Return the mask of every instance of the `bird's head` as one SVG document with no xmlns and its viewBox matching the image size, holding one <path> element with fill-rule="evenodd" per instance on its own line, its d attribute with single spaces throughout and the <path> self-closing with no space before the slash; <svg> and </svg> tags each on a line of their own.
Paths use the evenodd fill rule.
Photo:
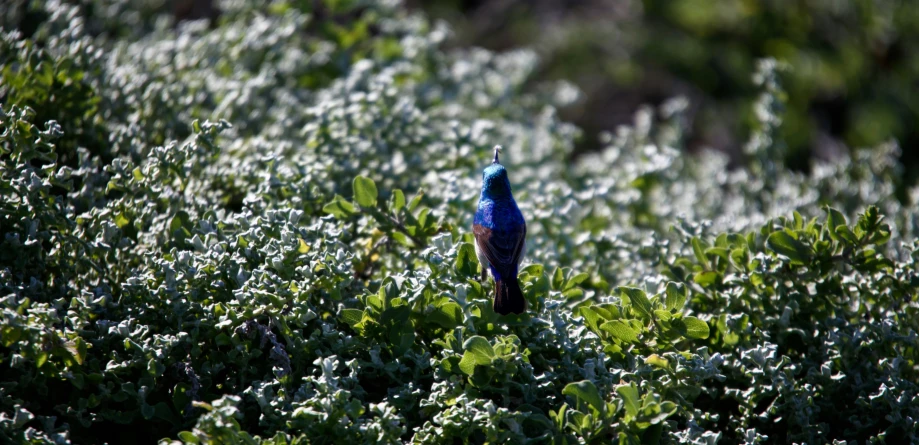
<svg viewBox="0 0 919 445">
<path fill-rule="evenodd" d="M 495 156 L 492 164 L 485 168 L 483 175 L 483 180 L 482 197 L 495 198 L 511 196 L 511 189 L 506 170 L 504 166 L 499 163 L 499 153 L 502 146 L 495 146 Z"/>
</svg>

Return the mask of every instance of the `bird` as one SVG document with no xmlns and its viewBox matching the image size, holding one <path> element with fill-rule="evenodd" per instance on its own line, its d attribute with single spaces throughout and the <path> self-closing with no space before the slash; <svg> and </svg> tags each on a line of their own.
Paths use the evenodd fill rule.
<svg viewBox="0 0 919 445">
<path fill-rule="evenodd" d="M 526 222 L 513 197 L 506 168 L 499 162 L 499 152 L 503 148 L 499 145 L 494 147 L 494 158 L 492 163 L 484 169 L 481 193 L 473 223 L 473 231 L 477 258 L 482 265 L 482 281 L 486 280 L 489 270 L 495 282 L 495 295 L 493 307 L 496 313 L 503 315 L 523 313 L 526 309 L 526 301 L 521 290 L 518 279 L 518 268 L 526 252 Z"/>
</svg>

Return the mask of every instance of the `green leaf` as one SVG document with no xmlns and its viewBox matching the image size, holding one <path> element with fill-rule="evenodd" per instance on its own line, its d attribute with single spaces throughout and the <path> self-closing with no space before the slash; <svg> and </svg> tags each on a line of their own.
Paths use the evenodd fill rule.
<svg viewBox="0 0 919 445">
<path fill-rule="evenodd" d="M 459 364 L 461 371 L 468 375 L 473 375 L 475 366 L 487 366 L 491 364 L 496 355 L 492 346 L 483 336 L 473 336 L 466 340 L 463 345 L 465 352 Z"/>
<path fill-rule="evenodd" d="M 644 360 L 644 364 L 649 364 L 656 367 L 661 368 L 666 368 L 669 366 L 669 362 L 666 358 L 662 357 L 657 354 L 652 354 Z"/>
<path fill-rule="evenodd" d="M 455 269 L 461 277 L 475 277 L 479 263 L 473 245 L 469 243 L 461 243 L 454 264 Z"/>
<path fill-rule="evenodd" d="M 363 317 L 364 311 L 359 309 L 343 309 L 341 312 L 339 317 L 341 321 L 350 326 L 353 327 L 359 323 L 360 323 Z"/>
<path fill-rule="evenodd" d="M 746 238 L 742 234 L 732 233 L 725 236 L 726 244 L 718 247 L 744 247 L 748 246 Z"/>
<path fill-rule="evenodd" d="M 571 409 L 567 413 L 567 426 L 571 428 L 579 434 L 582 434 L 585 429 L 589 428 L 589 424 L 590 420 L 587 415 L 576 410 Z"/>
<path fill-rule="evenodd" d="M 650 319 L 652 315 L 652 306 L 644 291 L 640 289 L 632 287 L 619 287 L 620 292 L 622 297 L 630 302 L 633 308 L 637 310 L 644 318 Z"/>
<path fill-rule="evenodd" d="M 525 274 L 533 276 L 540 276 L 543 274 L 545 267 L 541 264 L 530 264 L 522 269 L 519 274 Z"/>
<path fill-rule="evenodd" d="M 406 200 L 403 191 L 399 189 L 395 189 L 392 194 L 390 206 L 393 212 L 398 213 L 406 204 Z"/>
<path fill-rule="evenodd" d="M 430 315 L 428 321 L 437 324 L 446 329 L 451 329 L 464 324 L 464 317 L 462 309 L 457 303 L 450 301 L 436 308 Z"/>
<path fill-rule="evenodd" d="M 655 310 L 653 311 L 657 319 L 661 320 L 666 322 L 671 320 L 672 316 L 671 312 L 667 310 Z"/>
<path fill-rule="evenodd" d="M 345 219 L 356 213 L 356 209 L 351 203 L 346 201 L 341 196 L 336 195 L 335 199 L 324 206 L 323 211 L 334 216 L 339 219 Z"/>
<path fill-rule="evenodd" d="M 600 323 L 601 319 L 599 314 L 590 307 L 583 306 L 578 309 L 584 318 L 587 325 L 595 331 L 600 329 Z"/>
<path fill-rule="evenodd" d="M 856 245 L 859 241 L 857 236 L 852 231 L 848 226 L 844 225 L 839 225 L 834 228 L 833 231 L 837 236 L 837 239 L 841 239 L 850 245 Z"/>
<path fill-rule="evenodd" d="M 708 338 L 710 334 L 710 330 L 708 324 L 704 321 L 696 317 L 691 316 L 687 316 L 680 319 L 675 319 L 671 321 L 671 325 L 681 334 L 689 338 L 700 339 Z"/>
<path fill-rule="evenodd" d="M 374 181 L 369 178 L 361 176 L 356 176 L 353 181 L 354 200 L 362 207 L 368 208 L 375 207 L 377 202 L 378 194 L 377 188 Z"/>
<path fill-rule="evenodd" d="M 188 229 L 191 227 L 190 218 L 187 212 L 179 210 L 170 222 L 170 230 L 174 232 L 177 230 L 184 229 L 186 234 L 189 235 Z"/>
<path fill-rule="evenodd" d="M 650 423 L 654 424 L 658 424 L 674 413 L 675 413 L 677 409 L 677 405 L 673 402 L 669 401 L 665 401 L 660 404 L 658 408 L 661 411 L 656 415 L 649 419 Z"/>
<path fill-rule="evenodd" d="M 423 208 L 419 213 L 417 218 L 418 224 L 419 229 L 424 229 L 434 220 L 429 220 L 428 217 L 432 209 L 428 208 Z"/>
<path fill-rule="evenodd" d="M 736 268 L 742 271 L 747 270 L 750 259 L 749 251 L 747 247 L 740 247 L 732 250 L 731 253 L 731 259 Z"/>
<path fill-rule="evenodd" d="M 704 252 L 704 249 L 700 240 L 698 237 L 694 237 L 691 239 L 691 243 L 694 254 L 701 265 L 705 268 L 709 268 L 709 264 Z"/>
<path fill-rule="evenodd" d="M 115 221 L 114 221 L 116 225 L 119 229 L 123 228 L 129 224 L 131 223 L 130 219 L 126 217 L 124 213 L 122 212 L 123 213 L 118 213 L 115 217 Z"/>
<path fill-rule="evenodd" d="M 668 310 L 675 311 L 680 311 L 684 307 L 686 298 L 685 288 L 681 283 L 671 282 L 673 281 L 667 283 L 665 293 L 666 296 L 665 301 L 665 305 Z"/>
<path fill-rule="evenodd" d="M 36 368 L 41 368 L 47 361 L 50 355 L 46 352 L 42 351 L 36 356 L 35 361 Z"/>
<path fill-rule="evenodd" d="M 486 365 L 491 363 L 495 356 L 494 350 L 492 346 L 488 341 L 488 340 L 481 336 L 472 336 L 463 343 L 463 350 L 473 353 L 477 364 L 482 365 Z"/>
<path fill-rule="evenodd" d="M 63 344 L 64 349 L 65 349 L 77 364 L 82 365 L 85 358 L 87 352 L 87 348 L 86 344 L 81 337 L 76 337 L 74 340 L 68 341 Z"/>
<path fill-rule="evenodd" d="M 721 279 L 721 274 L 715 271 L 704 271 L 698 273 L 694 275 L 694 282 L 703 286 L 708 286 L 708 285 L 717 283 Z"/>
<path fill-rule="evenodd" d="M 562 286 L 564 282 L 564 272 L 561 267 L 557 267 L 554 272 L 550 283 L 552 287 L 552 289 L 561 290 Z"/>
<path fill-rule="evenodd" d="M 467 290 L 467 299 L 482 298 L 484 297 L 484 290 L 481 283 L 475 280 L 471 279 L 467 279 L 466 282 L 469 286 Z"/>
<path fill-rule="evenodd" d="M 618 306 L 611 303 L 606 303 L 604 304 L 591 306 L 592 309 L 601 317 L 606 321 L 621 318 L 621 314 Z"/>
<path fill-rule="evenodd" d="M 795 238 L 785 230 L 772 233 L 766 240 L 766 245 L 769 249 L 778 254 L 789 258 L 794 261 L 804 263 L 811 259 L 813 253 L 810 247 Z"/>
<path fill-rule="evenodd" d="M 605 412 L 605 405 L 596 386 L 590 380 L 584 380 L 579 382 L 570 383 L 564 387 L 562 394 L 575 398 L 579 403 L 584 402 L 599 413 Z"/>
<path fill-rule="evenodd" d="M 636 388 L 634 383 L 629 383 L 631 384 L 617 387 L 616 391 L 620 396 L 623 401 L 628 418 L 633 418 L 638 415 L 640 407 L 640 401 L 638 389 Z"/>
<path fill-rule="evenodd" d="M 178 433 L 178 436 L 183 442 L 193 444 L 199 444 L 200 442 L 198 438 L 190 431 L 182 431 Z"/>
<path fill-rule="evenodd" d="M 17 327 L 6 325 L 8 326 L 0 326 L 0 343 L 5 347 L 9 347 L 19 341 L 22 333 L 22 329 Z"/>
<path fill-rule="evenodd" d="M 420 203 L 424 195 L 424 191 L 423 190 L 419 190 L 409 203 L 408 206 L 408 211 L 412 213 L 415 209 Z"/>
<path fill-rule="evenodd" d="M 891 233 L 890 228 L 888 224 L 880 224 L 876 231 L 870 236 L 869 242 L 877 246 L 881 246 L 889 242 L 891 237 Z"/>
<path fill-rule="evenodd" d="M 839 226 L 846 226 L 847 224 L 845 216 L 841 212 L 834 208 L 825 205 L 824 209 L 827 213 L 826 227 L 827 227 L 830 237 L 834 240 L 840 240 L 835 229 Z"/>
<path fill-rule="evenodd" d="M 409 247 L 413 246 L 414 244 L 404 233 L 396 231 L 391 233 L 392 238 L 404 246 Z"/>
<path fill-rule="evenodd" d="M 570 300 L 576 300 L 580 298 L 584 295 L 584 290 L 579 288 L 572 288 L 562 292 L 562 295 L 565 299 Z"/>
<path fill-rule="evenodd" d="M 705 255 L 716 256 L 721 258 L 726 261 L 727 261 L 729 257 L 729 251 L 727 248 L 719 247 L 712 247 L 705 249 Z"/>
<path fill-rule="evenodd" d="M 575 287 L 587 280 L 589 278 L 589 274 L 585 273 L 580 273 L 571 277 L 567 282 L 562 290 L 566 291 Z"/>
<path fill-rule="evenodd" d="M 622 342 L 629 343 L 633 343 L 638 341 L 638 332 L 632 329 L 630 325 L 620 320 L 615 320 L 603 323 L 599 328 L 607 332 L 612 336 Z"/>
<path fill-rule="evenodd" d="M 154 358 L 151 358 L 147 364 L 147 371 L 153 376 L 161 376 L 165 371 L 165 366 Z"/>
<path fill-rule="evenodd" d="M 466 352 L 462 357 L 459 364 L 459 367 L 462 372 L 470 376 L 474 375 L 474 370 L 477 362 L 474 354 L 470 352 Z"/>
</svg>

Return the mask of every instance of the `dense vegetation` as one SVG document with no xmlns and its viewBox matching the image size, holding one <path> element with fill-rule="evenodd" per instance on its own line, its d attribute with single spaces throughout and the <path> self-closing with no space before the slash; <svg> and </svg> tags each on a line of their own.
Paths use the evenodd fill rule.
<svg viewBox="0 0 919 445">
<path fill-rule="evenodd" d="M 817 0 L 802 2 L 724 0 L 720 1 L 678 0 L 503 0 L 499 2 L 480 0 L 412 1 L 455 25 L 457 38 L 461 43 L 499 49 L 523 46 L 535 48 L 541 60 L 536 79 L 567 79 L 582 88 L 586 95 L 577 106 L 564 109 L 561 114 L 591 134 L 624 122 L 640 103 L 656 103 L 676 95 L 687 95 L 692 103 L 686 114 L 692 129 L 689 147 L 710 146 L 727 152 L 739 163 L 739 146 L 755 119 L 747 103 L 757 93 L 748 79 L 759 58 L 771 57 L 796 67 L 785 75 L 789 95 L 786 105 L 787 124 L 779 129 L 790 150 L 785 162 L 799 170 L 807 170 L 810 156 L 831 160 L 849 147 L 874 146 L 894 137 L 905 147 L 919 147 L 919 101 L 915 100 L 915 80 L 919 75 L 919 48 L 909 42 L 919 41 L 919 10 L 914 2 L 894 0 L 852 1 Z M 913 181 L 919 179 L 919 150 L 904 150 L 901 156 Z M 579 150 L 597 146 L 594 138 L 585 138 L 578 142 Z"/>
<path fill-rule="evenodd" d="M 565 84 L 523 88 L 537 63 L 532 53 L 442 49 L 448 30 L 389 2 L 332 2 L 315 11 L 313 2 L 225 1 L 218 21 L 173 24 L 170 17 L 146 13 L 144 2 L 95 1 L 78 6 L 54 1 L 14 13 L 38 17 L 35 30 L 14 29 L 10 11 L 0 42 L 0 441 L 16 443 L 392 443 L 718 443 L 906 443 L 919 441 L 919 304 L 917 190 L 904 190 L 897 145 L 891 142 L 831 165 L 815 164 L 811 176 L 785 170 L 783 67 L 763 60 L 752 79 L 762 94 L 753 106 L 758 125 L 745 147 L 746 166 L 731 171 L 718 153 L 685 156 L 685 100 L 637 110 L 633 125 L 604 136 L 604 150 L 569 161 L 578 129 L 559 120 L 555 111 L 578 94 Z M 501 142 L 517 200 L 528 221 L 528 262 L 519 277 L 531 311 L 521 316 L 500 317 L 491 310 L 492 282 L 479 282 L 470 229 L 483 169 L 495 144 Z"/>
</svg>

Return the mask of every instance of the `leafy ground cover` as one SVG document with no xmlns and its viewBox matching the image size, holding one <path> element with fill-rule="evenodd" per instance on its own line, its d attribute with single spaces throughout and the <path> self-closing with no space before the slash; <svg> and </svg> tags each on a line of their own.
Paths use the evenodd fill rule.
<svg viewBox="0 0 919 445">
<path fill-rule="evenodd" d="M 52 1 L 27 12 L 43 19 L 34 31 L 5 28 L 0 39 L 0 234 L 0 440 L 15 443 L 485 443 L 906 443 L 919 441 L 917 318 L 917 190 L 904 187 L 895 142 L 803 175 L 783 168 L 781 66 L 763 60 L 753 78 L 763 93 L 754 107 L 759 126 L 745 147 L 746 166 L 730 171 L 720 154 L 684 155 L 684 99 L 637 111 L 633 125 L 605 135 L 603 151 L 569 161 L 578 129 L 557 119 L 556 110 L 578 94 L 565 84 L 523 88 L 538 61 L 528 51 L 443 50 L 447 29 L 392 3 L 339 2 L 315 11 L 312 3 L 226 1 L 219 21 L 174 24 L 164 16 L 141 14 L 143 2 L 96 2 L 81 5 Z M 482 170 L 498 141 L 528 228 L 528 263 L 519 277 L 531 311 L 521 316 L 500 317 L 491 310 L 491 282 L 480 283 L 470 230 Z"/>
</svg>

